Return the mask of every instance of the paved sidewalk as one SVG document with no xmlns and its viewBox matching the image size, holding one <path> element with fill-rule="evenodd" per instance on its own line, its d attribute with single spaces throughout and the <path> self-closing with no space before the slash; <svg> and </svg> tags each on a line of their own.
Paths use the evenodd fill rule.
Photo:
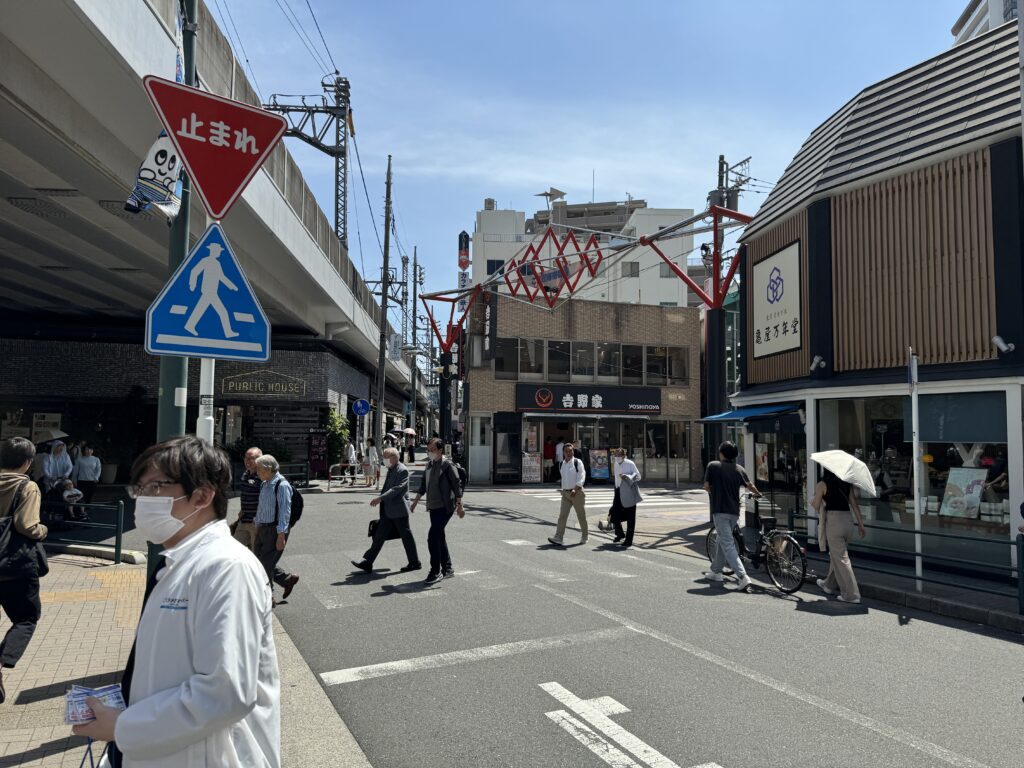
<svg viewBox="0 0 1024 768">
<path fill-rule="evenodd" d="M 34 766 L 79 768 L 85 748 L 85 739 L 72 736 L 63 721 L 64 692 L 74 682 L 92 687 L 117 681 L 130 652 L 145 585 L 146 565 L 112 565 L 109 561 L 69 555 L 51 555 L 49 575 L 42 580 L 43 615 L 29 648 L 15 670 L 4 670 L 7 701 L 0 706 L 0 767 Z M 282 765 L 369 767 L 368 762 L 316 679 L 278 622 L 274 622 L 281 674 L 282 708 Z M 297 733 L 308 737 L 310 723 L 317 725 L 316 738 L 295 738 Z M 0 637 L 10 625 L 5 616 L 0 614 Z"/>
</svg>

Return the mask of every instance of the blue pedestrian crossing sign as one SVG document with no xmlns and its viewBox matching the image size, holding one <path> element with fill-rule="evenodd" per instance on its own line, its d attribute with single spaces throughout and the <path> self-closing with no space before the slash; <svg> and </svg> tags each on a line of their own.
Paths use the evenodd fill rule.
<svg viewBox="0 0 1024 768">
<path fill-rule="evenodd" d="M 270 325 L 228 242 L 220 223 L 214 223 L 206 231 L 148 309 L 146 317 L 146 350 L 151 354 L 251 361 L 268 361 L 270 354 Z"/>
<path fill-rule="evenodd" d="M 353 412 L 358 416 L 366 416 L 371 411 L 370 403 L 365 399 L 358 399 L 353 404 Z"/>
</svg>

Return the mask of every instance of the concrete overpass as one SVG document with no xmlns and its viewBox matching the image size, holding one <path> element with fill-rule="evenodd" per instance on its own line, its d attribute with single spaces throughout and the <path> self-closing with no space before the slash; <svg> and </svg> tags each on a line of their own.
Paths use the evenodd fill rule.
<svg viewBox="0 0 1024 768">
<path fill-rule="evenodd" d="M 40 0 L 8 6 L 0 23 L 0 337 L 38 337 L 37 328 L 94 329 L 92 337 L 142 342 L 141 325 L 145 310 L 167 277 L 167 225 L 158 213 L 134 215 L 122 210 L 139 162 L 161 128 L 140 83 L 146 73 L 174 79 L 174 23 L 177 0 Z M 328 350 L 372 380 L 376 368 L 380 310 L 315 200 L 293 159 L 283 144 L 277 148 L 224 221 L 225 229 L 274 327 L 275 347 L 298 341 Z M 200 4 L 197 68 L 199 78 L 207 90 L 258 106 L 259 99 L 205 5 Z M 408 394 L 410 367 L 403 361 L 387 363 L 387 381 L 393 395 Z M 194 194 L 190 232 L 193 240 L 206 228 L 206 216 Z"/>
</svg>

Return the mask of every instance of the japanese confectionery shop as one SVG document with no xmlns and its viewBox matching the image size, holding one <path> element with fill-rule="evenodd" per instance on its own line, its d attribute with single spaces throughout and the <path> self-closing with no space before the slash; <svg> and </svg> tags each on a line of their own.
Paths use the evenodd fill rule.
<svg viewBox="0 0 1024 768">
<path fill-rule="evenodd" d="M 744 460 L 783 522 L 791 510 L 802 515 L 820 474 L 808 456 L 818 450 L 843 449 L 868 463 L 879 497 L 860 499 L 869 530 L 861 556 L 905 560 L 900 553 L 915 550 L 915 507 L 921 510 L 922 551 L 930 570 L 1006 579 L 1017 557 L 1014 545 L 1024 500 L 1024 449 L 1022 445 L 1022 387 L 1024 383 L 1024 327 L 1021 234 L 1024 229 L 1016 25 L 1004 26 L 866 89 L 811 134 L 742 237 L 742 324 L 744 347 L 740 390 L 732 399 L 733 410 L 713 418 L 744 425 Z M 920 455 L 915 466 L 907 362 L 911 346 L 919 359 Z M 931 105 L 947 91 L 932 86 L 940 82 L 956 95 L 945 112 Z M 900 125 L 890 133 L 867 126 Z M 1002 109 L 1000 99 L 1012 100 L 1014 108 Z"/>
</svg>

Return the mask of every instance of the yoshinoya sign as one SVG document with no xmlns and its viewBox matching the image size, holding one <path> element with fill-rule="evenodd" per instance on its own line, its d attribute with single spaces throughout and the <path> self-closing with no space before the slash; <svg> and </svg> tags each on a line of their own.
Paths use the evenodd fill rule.
<svg viewBox="0 0 1024 768">
<path fill-rule="evenodd" d="M 517 383 L 516 388 L 516 411 L 548 412 L 563 414 L 605 414 L 611 416 L 620 414 L 649 415 L 661 415 L 661 389 L 653 387 L 574 386 L 570 385 Z"/>
<path fill-rule="evenodd" d="M 306 381 L 274 371 L 259 371 L 226 377 L 221 380 L 221 394 L 228 396 L 266 396 L 289 397 L 304 397 L 306 393 Z"/>
<path fill-rule="evenodd" d="M 800 243 L 795 242 L 753 266 L 751 286 L 752 297 L 751 310 L 753 355 L 755 359 L 800 348 L 803 329 L 801 310 L 801 290 Z"/>
</svg>

